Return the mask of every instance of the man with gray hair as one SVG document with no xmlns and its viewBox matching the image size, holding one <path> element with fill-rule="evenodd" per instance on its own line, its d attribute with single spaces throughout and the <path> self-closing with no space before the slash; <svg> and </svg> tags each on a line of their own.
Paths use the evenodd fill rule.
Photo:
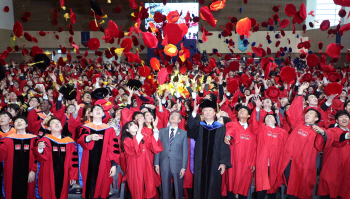
<svg viewBox="0 0 350 199">
<path fill-rule="evenodd" d="M 184 177 L 185 171 L 187 167 L 188 155 L 188 151 L 189 145 L 188 143 L 187 132 L 179 128 L 178 126 L 181 121 L 182 117 L 178 111 L 175 111 L 170 114 L 169 118 L 169 122 L 170 126 L 163 128 L 159 130 L 159 139 L 161 142 L 163 147 L 163 151 L 155 155 L 154 160 L 155 170 L 159 176 L 161 172 L 162 190 L 163 199 L 172 199 L 171 178 L 173 177 L 174 181 L 175 193 L 175 199 L 183 199 L 183 189 Z"/>
</svg>

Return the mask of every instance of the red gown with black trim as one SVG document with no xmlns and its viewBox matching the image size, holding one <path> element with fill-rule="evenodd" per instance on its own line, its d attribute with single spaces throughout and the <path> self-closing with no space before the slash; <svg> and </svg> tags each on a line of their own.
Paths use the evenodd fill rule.
<svg viewBox="0 0 350 199">
<path fill-rule="evenodd" d="M 227 191 L 242 195 L 247 196 L 253 179 L 253 173 L 250 166 L 255 166 L 256 155 L 257 143 L 256 136 L 252 132 L 252 127 L 250 126 L 246 129 L 238 122 L 230 122 L 226 124 L 226 130 L 227 128 L 226 136 L 231 136 L 232 138 L 230 142 L 231 160 L 232 168 L 227 169 L 226 175 L 226 181 Z"/>
<path fill-rule="evenodd" d="M 265 125 L 261 117 L 257 123 L 256 117 L 257 113 L 255 109 L 254 109 L 251 117 L 253 121 L 252 122 L 253 132 L 257 134 L 257 151 L 256 160 L 255 181 L 255 185 L 256 191 L 260 191 L 267 190 L 267 194 L 277 193 L 279 187 L 273 188 L 274 183 L 275 183 L 278 176 L 278 166 L 280 155 L 284 145 L 287 139 L 289 134 L 283 129 L 278 127 L 273 128 Z M 284 179 L 284 174 L 283 176 L 279 176 Z"/>
<path fill-rule="evenodd" d="M 35 158 L 31 149 L 34 147 L 36 142 L 39 137 L 34 135 L 28 134 L 11 134 L 0 140 L 0 162 L 4 161 L 4 170 L 3 174 L 5 193 L 5 198 L 14 199 L 35 199 L 35 180 L 28 184 L 28 176 L 31 170 L 36 173 L 37 169 L 37 165 L 35 161 Z"/>
<path fill-rule="evenodd" d="M 283 178 L 281 178 L 287 165 L 292 159 L 287 191 L 287 195 L 292 195 L 302 199 L 307 199 L 312 198 L 313 191 L 316 181 L 316 157 L 318 152 L 324 147 L 322 143 L 320 144 L 315 141 L 317 133 L 313 130 L 312 126 L 306 126 L 303 111 L 303 96 L 298 96 L 293 101 L 287 113 L 289 119 L 293 130 L 289 136 L 282 150 L 278 170 L 278 177 L 274 187 L 280 187 L 283 182 Z"/>
<path fill-rule="evenodd" d="M 82 198 L 96 198 L 100 197 L 103 198 L 107 198 L 109 195 L 110 186 L 113 182 L 113 178 L 108 176 L 111 168 L 111 160 L 119 164 L 120 151 L 119 150 L 119 144 L 114 128 L 109 126 L 106 124 L 97 125 L 93 123 L 89 123 L 82 126 L 80 130 L 80 135 L 78 139 L 78 144 L 80 144 L 83 149 L 83 153 L 81 163 L 81 167 L 80 169 L 83 180 L 83 189 Z M 97 133 L 102 139 L 95 141 L 91 140 L 90 142 L 85 142 L 86 136 Z"/>
<path fill-rule="evenodd" d="M 132 199 L 142 199 L 147 198 L 147 199 L 155 197 L 156 193 L 156 189 L 152 172 L 154 172 L 153 165 L 150 160 L 149 155 L 149 151 L 155 154 L 160 153 L 163 149 L 160 139 L 157 142 L 153 136 L 145 136 L 144 134 L 143 138 L 144 144 L 142 141 L 138 144 L 135 135 L 132 139 L 128 137 L 125 139 L 123 144 L 125 152 L 124 152 L 126 159 L 126 170 L 125 175 L 131 195 Z"/>
<path fill-rule="evenodd" d="M 350 141 L 346 140 L 342 142 L 339 142 L 340 135 L 347 132 L 338 127 L 334 128 L 327 129 L 327 139 L 325 147 L 323 153 L 323 159 L 322 168 L 319 181 L 317 195 L 322 196 L 330 195 L 330 198 L 337 198 L 339 195 L 343 198 L 350 198 Z M 322 136 L 318 135 L 316 139 L 321 139 L 323 140 Z"/>
<path fill-rule="evenodd" d="M 76 150 L 75 143 L 71 138 L 67 137 L 60 139 L 55 137 L 51 135 L 46 135 L 37 142 L 44 141 L 46 146 L 42 154 L 38 153 L 38 145 L 32 149 L 37 160 L 41 163 L 38 178 L 38 183 L 39 195 L 44 199 L 68 199 L 69 183 L 70 180 L 78 180 L 78 158 Z"/>
</svg>

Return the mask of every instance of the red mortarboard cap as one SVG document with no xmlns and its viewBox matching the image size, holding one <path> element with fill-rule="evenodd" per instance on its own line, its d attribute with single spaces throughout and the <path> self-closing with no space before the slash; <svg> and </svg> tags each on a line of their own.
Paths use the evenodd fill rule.
<svg viewBox="0 0 350 199">
<path fill-rule="evenodd" d="M 178 53 L 177 47 L 176 46 L 172 44 L 168 44 L 168 45 L 164 47 L 164 53 L 169 56 L 172 57 L 177 55 Z"/>
<path fill-rule="evenodd" d="M 336 43 L 332 43 L 328 45 L 327 48 L 327 52 L 326 50 L 327 55 L 333 58 L 337 58 L 340 54 L 341 47 Z"/>
<path fill-rule="evenodd" d="M 306 59 L 307 63 L 308 66 L 310 67 L 314 67 L 319 64 L 319 59 L 317 55 L 313 54 L 309 54 Z"/>
<path fill-rule="evenodd" d="M 337 82 L 341 80 L 341 75 L 339 73 L 335 72 L 332 72 L 328 74 L 328 80 L 331 82 Z"/>
<path fill-rule="evenodd" d="M 31 50 L 31 51 L 33 57 L 37 55 L 38 54 L 44 54 L 43 50 L 38 46 L 33 46 Z"/>
<path fill-rule="evenodd" d="M 119 29 L 117 25 L 111 20 L 110 20 L 108 24 L 108 32 L 111 37 L 116 38 L 118 37 L 119 33 Z"/>
<path fill-rule="evenodd" d="M 248 60 L 247 58 L 246 65 L 248 66 L 254 63 L 254 58 L 249 58 Z"/>
<path fill-rule="evenodd" d="M 320 30 L 322 31 L 326 31 L 330 26 L 330 21 L 328 20 L 323 20 L 321 24 L 320 25 Z"/>
<path fill-rule="evenodd" d="M 290 23 L 289 19 L 285 19 L 280 22 L 280 27 L 282 28 L 286 28 L 289 24 Z"/>
<path fill-rule="evenodd" d="M 303 76 L 302 80 L 308 82 L 310 82 L 311 81 L 313 77 L 312 78 L 312 74 L 308 73 L 307 73 Z"/>
<path fill-rule="evenodd" d="M 350 62 L 350 55 L 349 50 L 347 51 L 346 60 L 348 62 Z"/>
<path fill-rule="evenodd" d="M 169 79 L 168 74 L 167 68 L 163 68 L 158 72 L 158 76 L 157 79 L 159 83 L 159 85 L 162 85 L 163 84 Z"/>
<path fill-rule="evenodd" d="M 237 80 L 238 79 L 233 78 L 229 80 L 228 79 L 227 86 L 227 90 L 231 93 L 233 94 L 234 92 L 235 94 L 235 90 L 236 92 L 239 86 L 239 84 Z"/>
<path fill-rule="evenodd" d="M 69 30 L 69 33 L 72 35 L 74 35 L 74 32 L 73 27 L 70 23 L 68 26 Z"/>
<path fill-rule="evenodd" d="M 99 30 L 99 26 L 100 27 L 98 23 L 95 22 L 95 20 L 92 20 L 89 24 L 89 26 L 90 30 L 95 31 Z"/>
<path fill-rule="evenodd" d="M 350 1 L 348 0 L 333 0 L 335 4 L 340 5 L 346 7 L 350 7 Z"/>
<path fill-rule="evenodd" d="M 250 35 L 251 24 L 251 20 L 247 17 L 246 18 L 239 20 L 236 25 L 236 31 L 239 35 L 243 35 L 247 37 L 248 39 Z"/>
<path fill-rule="evenodd" d="M 267 97 L 269 97 L 272 101 L 276 102 L 274 101 L 278 100 L 278 98 L 280 94 L 280 90 L 276 87 L 274 86 L 270 86 L 266 91 L 266 93 Z"/>
<path fill-rule="evenodd" d="M 66 54 L 67 50 L 67 48 L 65 47 L 63 47 L 61 48 L 62 54 Z"/>
<path fill-rule="evenodd" d="M 212 11 L 216 11 L 224 8 L 225 6 L 225 0 L 224 1 L 218 0 L 219 1 L 215 1 L 210 4 L 210 10 Z"/>
<path fill-rule="evenodd" d="M 346 11 L 344 9 L 340 9 L 342 10 L 339 10 L 338 15 L 342 18 L 346 16 Z"/>
<path fill-rule="evenodd" d="M 296 77 L 296 72 L 294 68 L 288 66 L 281 68 L 280 76 L 282 81 L 290 83 L 288 82 L 290 82 L 294 81 Z"/>
<path fill-rule="evenodd" d="M 284 9 L 286 15 L 290 17 L 295 17 L 293 16 L 297 13 L 296 8 L 293 4 L 287 4 Z"/>
<path fill-rule="evenodd" d="M 330 72 L 334 72 L 335 71 L 335 67 L 334 69 L 331 65 L 326 65 L 323 67 L 323 71 L 329 73 Z"/>
<path fill-rule="evenodd" d="M 3 10 L 5 12 L 9 12 L 9 7 L 7 6 L 5 6 Z"/>
<path fill-rule="evenodd" d="M 169 24 L 170 23 L 176 23 L 178 20 L 180 16 L 178 12 L 179 11 L 170 11 L 167 16 L 166 18 Z"/>
<path fill-rule="evenodd" d="M 119 6 L 115 8 L 115 12 L 118 13 L 122 12 L 121 11 L 121 5 L 119 3 Z"/>
<path fill-rule="evenodd" d="M 225 61 L 227 61 L 231 60 L 232 57 L 231 54 L 226 54 L 224 58 L 225 58 Z"/>
<path fill-rule="evenodd" d="M 67 59 L 70 63 L 72 58 L 71 55 L 71 54 L 67 54 Z"/>
<path fill-rule="evenodd" d="M 258 47 L 260 48 L 256 47 L 252 47 L 252 50 L 256 56 L 263 57 L 267 56 L 266 55 L 266 51 L 262 48 Z"/>
<path fill-rule="evenodd" d="M 230 71 L 237 71 L 239 68 L 239 62 L 237 61 L 232 61 L 229 65 Z"/>
<path fill-rule="evenodd" d="M 14 49 L 16 50 L 14 51 L 19 51 L 19 46 L 17 44 Z"/>
<path fill-rule="evenodd" d="M 32 41 L 32 37 L 29 33 L 25 32 L 24 33 L 24 37 L 27 41 L 31 42 Z"/>
<path fill-rule="evenodd" d="M 216 21 L 214 17 L 211 12 L 207 6 L 204 6 L 200 8 L 199 13 L 202 19 L 208 22 L 208 24 L 215 28 L 216 26 Z"/>
<path fill-rule="evenodd" d="M 130 38 L 127 38 L 123 39 L 123 40 L 120 46 L 122 47 L 120 48 L 124 48 L 123 52 L 129 52 L 131 50 L 133 43 L 132 45 L 132 40 Z"/>
<path fill-rule="evenodd" d="M 9 50 L 6 50 L 0 55 L 0 59 L 4 59 L 8 57 L 9 53 Z"/>
<path fill-rule="evenodd" d="M 150 32 L 142 32 L 142 38 L 144 42 L 145 45 L 150 48 L 156 48 L 158 45 L 158 40 L 155 35 L 154 35 Z"/>
<path fill-rule="evenodd" d="M 180 23 L 178 24 L 182 30 L 182 37 L 183 37 L 187 34 L 188 30 L 188 26 L 184 23 Z"/>
<path fill-rule="evenodd" d="M 323 47 L 323 42 L 318 42 L 318 48 L 321 50 Z"/>
<path fill-rule="evenodd" d="M 133 9 L 137 9 L 138 5 L 136 0 L 129 0 L 129 6 Z"/>
<path fill-rule="evenodd" d="M 91 38 L 87 43 L 88 48 L 91 50 L 97 50 L 100 46 L 100 42 L 98 38 Z"/>
<path fill-rule="evenodd" d="M 245 74 L 242 74 L 241 79 L 242 79 L 242 83 L 247 87 L 249 87 L 251 85 L 252 81 L 247 74 L 243 73 Z"/>
<path fill-rule="evenodd" d="M 271 50 L 268 46 L 267 48 L 267 55 L 270 55 L 271 54 Z"/>
<path fill-rule="evenodd" d="M 299 8 L 299 15 L 303 20 L 304 21 L 306 19 L 307 15 L 306 11 L 306 7 L 304 3 L 302 3 Z"/>
<path fill-rule="evenodd" d="M 151 72 L 150 68 L 146 66 L 142 66 L 141 68 L 140 66 L 138 73 L 139 71 L 139 75 L 143 77 L 147 77 L 150 73 Z"/>
<path fill-rule="evenodd" d="M 72 10 L 71 8 L 70 10 L 70 20 L 72 24 L 76 24 L 75 23 L 77 19 L 76 20 L 76 15 Z"/>
<path fill-rule="evenodd" d="M 150 64 L 151 62 L 151 66 L 154 70 L 158 71 L 160 68 L 160 64 L 159 60 L 155 57 L 153 57 L 152 59 L 151 57 Z"/>
<path fill-rule="evenodd" d="M 343 87 L 339 83 L 333 82 L 334 83 L 330 83 L 325 86 L 324 91 L 327 96 L 328 96 L 335 94 L 339 94 L 339 96 L 342 92 Z"/>
<path fill-rule="evenodd" d="M 16 37 L 21 37 L 23 33 L 23 28 L 21 23 L 17 21 L 16 21 L 13 27 L 13 31 Z"/>
<path fill-rule="evenodd" d="M 47 34 L 43 31 L 40 31 L 39 34 L 41 36 L 45 36 Z"/>
<path fill-rule="evenodd" d="M 135 35 L 132 35 L 133 46 L 134 45 L 135 46 L 139 45 L 139 42 Z"/>
<path fill-rule="evenodd" d="M 163 14 L 159 13 L 161 12 L 156 12 L 154 15 L 154 19 L 156 23 L 160 23 L 164 21 L 164 17 Z"/>
<path fill-rule="evenodd" d="M 175 45 L 179 43 L 182 39 L 182 31 L 181 27 L 177 24 L 173 24 L 167 24 L 163 29 L 163 34 L 164 36 L 167 35 L 168 41 L 168 43 L 174 44 Z"/>
<path fill-rule="evenodd" d="M 28 49 L 22 49 L 22 54 L 23 56 L 29 53 Z"/>
</svg>

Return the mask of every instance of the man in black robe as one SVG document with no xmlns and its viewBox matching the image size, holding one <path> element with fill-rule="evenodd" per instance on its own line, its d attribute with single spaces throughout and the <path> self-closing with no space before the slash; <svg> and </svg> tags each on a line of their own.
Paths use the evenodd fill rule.
<svg viewBox="0 0 350 199">
<path fill-rule="evenodd" d="M 226 168 L 232 167 L 231 162 L 231 158 L 229 145 L 224 144 L 224 139 L 226 131 L 225 126 L 215 121 L 216 102 L 209 100 L 205 100 L 201 103 L 202 111 L 202 116 L 204 117 L 204 121 L 200 121 L 200 118 L 197 112 L 199 105 L 197 105 L 195 100 L 193 113 L 189 115 L 187 131 L 188 133 L 188 138 L 193 138 L 196 142 L 194 153 L 194 199 L 216 199 L 221 198 L 221 193 L 222 175 L 225 171 Z"/>
</svg>

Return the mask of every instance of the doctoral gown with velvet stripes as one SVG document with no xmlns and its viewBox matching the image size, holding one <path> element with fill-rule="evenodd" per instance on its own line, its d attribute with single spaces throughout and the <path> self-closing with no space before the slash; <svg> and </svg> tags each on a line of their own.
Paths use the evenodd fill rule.
<svg viewBox="0 0 350 199">
<path fill-rule="evenodd" d="M 226 127 L 219 123 L 215 122 L 209 126 L 204 122 L 200 122 L 198 113 L 195 119 L 190 113 L 188 120 L 187 137 L 195 140 L 196 142 L 194 153 L 194 198 L 209 199 L 217 199 L 221 197 L 222 175 L 218 169 L 221 164 L 226 165 L 226 169 L 232 167 L 231 162 L 231 158 L 230 149 L 229 145 L 224 143 L 224 139 L 226 132 Z"/>
<path fill-rule="evenodd" d="M 28 176 L 31 170 L 36 173 L 37 167 L 33 153 L 31 149 L 35 146 L 35 144 L 39 137 L 34 135 L 28 134 L 11 134 L 0 140 L 0 161 L 4 161 L 4 180 L 5 198 L 14 199 L 25 199 L 23 198 L 31 199 L 35 199 L 35 180 L 28 184 Z"/>
<path fill-rule="evenodd" d="M 67 137 L 60 139 L 55 137 L 51 135 L 46 135 L 37 142 L 44 141 L 46 146 L 41 154 L 38 151 L 38 146 L 33 148 L 33 152 L 36 158 L 40 163 L 40 168 L 38 178 L 38 183 L 39 195 L 44 199 L 68 199 L 69 183 L 70 180 L 78 180 L 78 158 L 76 150 L 75 143 L 71 138 Z"/>
<path fill-rule="evenodd" d="M 114 128 L 109 126 L 106 124 L 97 125 L 93 123 L 89 123 L 81 126 L 80 133 L 78 140 L 78 144 L 80 144 L 83 149 L 83 153 L 81 161 L 81 167 L 80 169 L 83 180 L 83 191 L 82 198 L 99 198 L 97 197 L 106 198 L 109 196 L 110 186 L 112 184 L 113 178 L 109 176 L 110 171 L 112 164 L 119 164 L 120 152 L 119 148 L 119 144 Z M 98 134 L 102 139 L 95 141 L 86 142 L 86 137 L 92 134 Z"/>
</svg>

